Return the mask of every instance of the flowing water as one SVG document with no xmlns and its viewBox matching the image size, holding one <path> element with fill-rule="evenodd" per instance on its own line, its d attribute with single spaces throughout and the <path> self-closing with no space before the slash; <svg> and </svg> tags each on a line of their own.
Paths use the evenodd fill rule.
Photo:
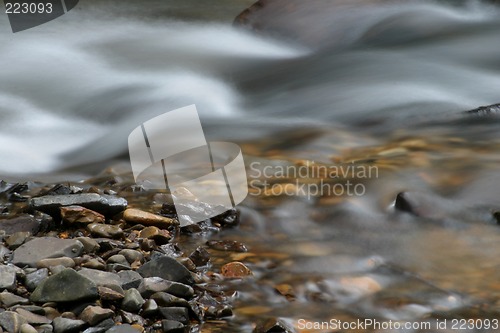
<svg viewBox="0 0 500 333">
<path fill-rule="evenodd" d="M 309 7 L 299 2 L 283 11 L 263 8 L 260 33 L 231 25 L 229 20 L 250 1 L 215 1 L 221 11 L 174 2 L 169 5 L 156 1 L 144 2 L 144 7 L 127 1 L 117 7 L 112 1 L 84 3 L 54 22 L 17 34 L 10 33 L 5 15 L 0 18 L 0 60 L 0 176 L 21 179 L 69 179 L 95 175 L 96 171 L 125 159 L 129 131 L 154 116 L 190 104 L 197 104 L 208 140 L 228 139 L 242 145 L 250 181 L 250 194 L 242 206 L 242 227 L 219 236 L 242 241 L 251 249 L 249 253 L 232 255 L 232 259 L 248 262 L 255 276 L 242 283 L 227 283 L 225 288 L 238 290 L 236 316 L 230 320 L 230 331 L 249 331 L 256 318 L 271 315 L 282 317 L 301 330 L 299 318 L 313 322 L 335 318 L 348 321 L 360 318 L 406 321 L 449 319 L 448 332 L 453 318 L 500 319 L 500 231 L 493 213 L 500 209 L 500 144 L 498 115 L 463 112 L 500 101 L 500 8 L 481 1 L 353 1 L 312 1 Z M 358 186 L 355 195 L 347 195 L 348 182 Z M 214 331 L 221 323 L 209 323 L 205 329 Z M 403 333 L 436 330 L 395 330 Z M 399 209 L 393 203 L 400 192 Z M 497 331 L 491 328 L 467 331 Z"/>
</svg>

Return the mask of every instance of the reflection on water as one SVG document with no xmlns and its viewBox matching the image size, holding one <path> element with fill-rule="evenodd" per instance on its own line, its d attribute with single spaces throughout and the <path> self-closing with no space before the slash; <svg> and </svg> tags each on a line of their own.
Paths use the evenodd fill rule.
<svg viewBox="0 0 500 333">
<path fill-rule="evenodd" d="M 267 181 L 277 192 L 256 185 L 242 207 L 242 227 L 216 236 L 241 241 L 250 249 L 248 253 L 213 253 L 220 258 L 214 262 L 214 271 L 231 259 L 245 262 L 254 271 L 254 278 L 223 283 L 225 289 L 235 291 L 236 316 L 227 323 L 207 322 L 203 330 L 249 332 L 259 317 L 278 315 L 297 327 L 298 320 L 323 321 L 331 319 L 432 320 L 439 318 L 500 318 L 500 231 L 493 213 L 500 210 L 499 138 L 497 115 L 479 117 L 462 111 L 499 102 L 500 74 L 498 8 L 475 1 L 464 1 L 456 6 L 431 1 L 390 3 L 378 7 L 349 7 L 347 19 L 324 19 L 343 11 L 321 0 L 304 12 L 296 11 L 308 25 L 317 24 L 321 29 L 311 29 L 307 40 L 289 33 L 297 27 L 285 20 L 281 23 L 289 37 L 286 42 L 225 25 L 149 20 L 141 16 L 109 19 L 84 10 L 19 36 L 0 35 L 5 66 L 0 69 L 1 173 L 27 179 L 39 174 L 60 175 L 54 170 L 99 162 L 105 164 L 125 152 L 128 132 L 152 116 L 196 102 L 209 139 L 232 139 L 243 147 L 251 180 Z M 378 172 L 370 177 L 337 173 L 256 177 L 251 165 L 255 162 L 264 167 L 376 167 Z M 333 191 L 308 196 L 311 185 L 343 185 L 348 181 L 363 185 L 364 194 L 350 196 Z M 188 241 L 203 244 L 209 234 Z"/>
</svg>

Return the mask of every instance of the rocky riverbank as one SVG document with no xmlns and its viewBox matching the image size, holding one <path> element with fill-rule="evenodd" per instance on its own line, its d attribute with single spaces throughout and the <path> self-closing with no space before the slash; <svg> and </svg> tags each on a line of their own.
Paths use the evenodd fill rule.
<svg viewBox="0 0 500 333">
<path fill-rule="evenodd" d="M 245 263 L 228 260 L 217 267 L 212 264 L 212 252 L 247 252 L 245 245 L 236 241 L 222 240 L 200 241 L 200 235 L 216 236 L 221 229 L 238 227 L 239 213 L 234 209 L 202 223 L 180 228 L 169 193 L 149 193 L 138 186 L 124 182 L 117 178 L 109 177 L 96 186 L 88 183 L 72 184 L 0 183 L 1 237 L 0 254 L 2 261 L 0 268 L 0 326 L 7 332 L 87 332 L 199 332 L 204 322 L 217 321 L 232 316 L 232 294 L 226 293 L 218 283 L 227 279 L 243 279 L 253 274 Z"/>
</svg>

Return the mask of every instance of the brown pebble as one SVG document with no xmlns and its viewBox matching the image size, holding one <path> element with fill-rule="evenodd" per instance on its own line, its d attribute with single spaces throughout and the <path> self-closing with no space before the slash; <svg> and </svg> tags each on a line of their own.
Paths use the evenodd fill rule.
<svg viewBox="0 0 500 333">
<path fill-rule="evenodd" d="M 178 223 L 175 219 L 167 218 L 162 216 L 147 212 L 137 209 L 129 208 L 124 211 L 123 216 L 124 220 L 129 223 L 134 224 L 141 224 L 149 226 L 157 226 L 161 228 L 166 228 L 171 226 L 178 225 Z"/>
<path fill-rule="evenodd" d="M 61 207 L 60 209 L 62 220 L 69 223 L 82 223 L 86 224 L 93 223 L 105 223 L 105 217 L 101 214 L 89 209 L 79 206 L 68 206 L 66 207 Z"/>
<path fill-rule="evenodd" d="M 247 266 L 240 262 L 232 262 L 225 265 L 221 268 L 221 273 L 224 277 L 229 278 L 239 278 L 254 275 L 251 271 Z"/>
</svg>

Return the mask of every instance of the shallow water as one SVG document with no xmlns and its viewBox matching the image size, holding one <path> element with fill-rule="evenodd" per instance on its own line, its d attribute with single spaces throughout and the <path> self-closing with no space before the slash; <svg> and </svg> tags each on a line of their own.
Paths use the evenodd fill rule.
<svg viewBox="0 0 500 333">
<path fill-rule="evenodd" d="M 447 318 L 500 319 L 500 233 L 493 213 L 498 210 L 500 146 L 497 116 L 478 117 L 462 111 L 500 102 L 500 44 L 498 8 L 475 0 L 453 5 L 427 1 L 342 8 L 320 1 L 305 13 L 297 9 L 280 23 L 283 31 L 254 32 L 228 24 L 233 11 L 217 15 L 218 22 L 203 21 L 212 15 L 180 6 L 172 14 L 166 6 L 161 18 L 125 5 L 117 12 L 93 3 L 85 4 L 54 22 L 12 36 L 2 16 L 0 42 L 2 46 L 0 76 L 0 175 L 24 179 L 72 178 L 98 170 L 124 156 L 129 131 L 154 116 L 188 104 L 196 103 L 208 138 L 238 141 L 244 150 L 250 183 L 250 194 L 242 206 L 242 224 L 238 230 L 224 232 L 216 237 L 240 240 L 249 247 L 249 253 L 229 255 L 230 259 L 248 263 L 255 276 L 242 282 L 225 282 L 227 290 L 236 290 L 236 316 L 227 323 L 206 323 L 204 330 L 246 332 L 264 316 L 280 316 L 299 329 L 299 319 L 324 322 L 334 318 L 350 321 L 360 318 L 414 322 Z M 393 205 L 398 194 L 408 191 L 413 212 L 398 212 Z M 262 175 L 261 168 L 296 170 L 305 165 L 305 174 Z M 342 172 L 350 166 L 360 168 L 376 167 L 377 172 L 366 177 Z M 366 192 L 350 196 L 329 189 L 346 189 L 348 180 Z M 299 30 L 306 35 L 295 35 L 294 15 L 301 15 L 311 28 Z M 280 284 L 289 289 L 288 299 L 274 290 Z M 225 252 L 213 269 L 230 260 Z M 341 174 L 321 174 L 318 165 Z M 426 332 L 416 329 L 396 332 Z M 322 193 L 311 193 L 324 185 Z"/>
</svg>

